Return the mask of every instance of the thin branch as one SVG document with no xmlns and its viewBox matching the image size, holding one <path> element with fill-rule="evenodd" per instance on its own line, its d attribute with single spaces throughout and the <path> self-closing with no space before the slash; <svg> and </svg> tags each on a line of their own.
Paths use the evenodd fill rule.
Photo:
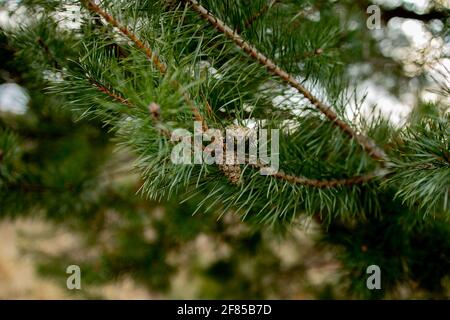
<svg viewBox="0 0 450 320">
<path fill-rule="evenodd" d="M 61 70 L 62 68 L 61 66 L 53 54 L 48 46 L 40 36 L 37 40 L 37 42 L 39 45 L 43 50 L 48 59 L 52 62 L 54 67 Z"/>
<path fill-rule="evenodd" d="M 105 39 L 112 42 L 111 45 L 114 50 L 116 53 L 117 58 L 125 58 L 128 56 L 128 52 L 122 47 L 118 44 L 114 42 L 113 38 L 110 36 L 109 32 L 106 32 Z M 88 11 L 91 16 L 91 20 L 93 21 L 94 27 L 95 27 L 101 31 L 105 29 L 105 25 L 102 21 L 102 17 L 97 13 L 95 11 L 89 10 Z M 82 6 L 83 4 L 86 9 L 89 9 L 87 4 L 85 3 L 87 2 L 82 2 Z"/>
<path fill-rule="evenodd" d="M 128 107 L 131 107 L 131 103 L 126 99 L 119 94 L 115 93 L 94 79 L 92 78 L 88 78 L 88 81 L 97 89 L 101 92 L 107 95 L 117 102 L 118 102 Z M 48 46 L 44 41 L 43 39 L 39 37 L 37 41 L 37 42 L 42 49 L 43 49 L 45 53 L 52 62 L 56 68 L 62 71 L 62 67 L 51 52 Z"/>
<path fill-rule="evenodd" d="M 129 107 L 132 105 L 128 102 L 129 101 L 118 94 L 114 93 L 113 91 L 102 85 L 95 80 L 91 78 L 88 78 L 89 82 L 101 92 L 107 95 L 117 102 L 118 102 L 127 106 Z M 56 68 L 62 71 L 62 67 L 51 52 L 48 46 L 44 41 L 43 39 L 39 37 L 37 41 L 37 42 L 42 49 L 43 49 L 45 53 Z"/>
<path fill-rule="evenodd" d="M 367 174 L 363 175 L 356 176 L 344 179 L 334 179 L 328 180 L 310 179 L 305 177 L 301 177 L 289 175 L 281 172 L 271 175 L 278 179 L 287 181 L 293 184 L 299 184 L 319 188 L 333 188 L 343 186 L 349 186 L 363 184 L 371 181 L 377 178 L 383 177 L 391 173 L 385 169 L 380 169 Z M 255 165 L 254 166 L 259 168 L 259 166 Z"/>
<path fill-rule="evenodd" d="M 152 49 L 147 46 L 133 33 L 126 27 L 121 25 L 114 17 L 107 13 L 101 8 L 97 5 L 96 5 L 94 1 L 90 0 L 82 0 L 86 5 L 88 9 L 96 13 L 102 17 L 110 24 L 120 30 L 120 32 L 130 39 L 137 47 L 141 49 L 145 52 L 147 57 L 149 58 L 162 74 L 165 74 L 167 70 L 166 66 L 152 50 Z"/>
<path fill-rule="evenodd" d="M 110 97 L 117 102 L 118 102 L 128 107 L 133 107 L 133 105 L 127 99 L 120 95 L 116 93 L 115 93 L 106 87 L 100 84 L 96 81 L 94 79 L 88 78 L 89 82 L 101 92 Z M 149 109 L 150 115 L 151 115 L 154 122 L 155 123 L 159 124 L 163 123 L 160 121 L 159 114 L 157 117 L 155 111 L 150 104 Z M 163 135 L 169 138 L 171 137 L 171 133 L 170 130 L 166 129 L 167 128 L 157 127 L 158 131 Z"/>
<path fill-rule="evenodd" d="M 349 186 L 363 184 L 371 181 L 379 177 L 385 176 L 390 172 L 382 169 L 369 174 L 357 176 L 345 179 L 335 179 L 327 180 L 311 179 L 304 177 L 295 176 L 279 172 L 272 175 L 273 178 L 286 181 L 292 184 L 297 184 L 319 188 L 333 188 L 343 186 Z M 127 99 L 126 99 L 121 96 L 114 93 L 105 87 L 93 81 L 90 82 L 103 93 L 124 104 L 127 106 L 131 106 Z M 171 137 L 171 131 L 165 128 L 160 130 L 162 134 L 167 137 Z M 265 167 L 258 164 L 250 164 L 250 166 L 256 169 L 261 169 Z M 153 112 L 151 107 L 149 107 L 152 115 L 153 117 Z M 221 171 L 226 171 L 222 167 Z"/>
<path fill-rule="evenodd" d="M 369 138 L 356 132 L 347 123 L 340 119 L 336 113 L 327 105 L 316 97 L 292 76 L 282 69 L 266 56 L 260 52 L 257 48 L 247 42 L 239 35 L 223 22 L 198 3 L 196 0 L 185 0 L 190 4 L 194 11 L 196 11 L 203 19 L 207 21 L 218 30 L 223 33 L 235 43 L 239 47 L 252 58 L 256 60 L 261 64 L 267 68 L 269 72 L 278 77 L 286 83 L 297 90 L 301 94 L 314 106 L 326 116 L 331 121 L 344 132 L 356 140 L 369 155 L 374 159 L 380 161 L 387 162 L 387 157 L 384 151 L 379 147 Z"/>
<path fill-rule="evenodd" d="M 93 79 L 89 78 L 89 82 L 101 92 L 107 95 L 116 101 L 127 106 L 127 107 L 131 107 L 132 106 L 130 102 L 126 99 L 120 95 L 115 93 L 109 89 L 99 83 Z"/>
<path fill-rule="evenodd" d="M 137 48 L 143 50 L 146 55 L 153 63 L 162 75 L 166 74 L 168 69 L 166 65 L 153 50 L 142 41 L 131 31 L 126 27 L 120 24 L 118 20 L 114 18 L 111 14 L 109 14 L 91 0 L 83 0 L 86 4 L 87 8 L 92 11 L 104 18 L 108 23 L 117 28 L 120 32 L 131 40 L 135 44 Z M 183 97 L 184 99 L 191 109 L 197 122 L 200 121 L 203 123 L 203 129 L 207 130 L 206 124 L 199 110 L 195 107 L 194 103 L 191 98 L 187 92 L 183 91 Z M 176 80 L 172 80 L 173 85 L 178 89 L 182 87 L 180 83 Z"/>
<path fill-rule="evenodd" d="M 346 179 L 320 180 L 294 176 L 281 173 L 277 173 L 271 176 L 278 179 L 287 181 L 294 184 L 300 184 L 320 188 L 331 188 L 341 186 L 348 186 L 365 183 L 378 177 L 384 175 L 379 172 L 375 172 L 362 176 L 358 176 Z M 84 0 L 87 4 L 88 8 L 101 16 L 109 23 L 118 29 L 133 42 L 136 46 L 144 51 L 147 56 L 156 66 L 162 75 L 166 74 L 168 68 L 159 58 L 156 54 L 154 54 L 152 49 L 147 46 L 134 34 L 125 27 L 120 24 L 116 19 L 90 0 Z M 191 99 L 187 92 L 183 92 L 183 96 L 185 100 L 191 108 L 197 121 L 201 121 L 203 125 L 203 129 L 207 130 L 208 126 Z M 97 83 L 93 83 L 98 89 L 116 100 L 125 104 L 129 105 L 128 100 L 115 94 L 106 88 Z M 169 137 L 171 133 L 170 130 L 164 130 L 164 134 Z M 263 167 L 259 165 L 250 165 L 254 168 L 260 169 Z M 181 86 L 179 82 L 173 80 L 175 85 L 179 88 Z"/>
<path fill-rule="evenodd" d="M 245 28 L 247 29 L 251 27 L 255 21 L 263 15 L 272 7 L 277 3 L 280 1 L 278 0 L 271 0 L 270 3 L 265 4 L 262 8 L 248 19 L 244 24 Z M 240 28 L 238 27 L 236 31 L 239 33 L 241 32 Z"/>
<path fill-rule="evenodd" d="M 379 170 L 369 174 L 352 177 L 345 179 L 337 179 L 327 180 L 311 179 L 304 177 L 290 175 L 280 172 L 273 174 L 272 177 L 281 180 L 287 181 L 292 184 L 299 184 L 319 188 L 332 188 L 342 186 L 349 186 L 363 184 L 371 181 L 378 177 L 386 176 L 389 172 L 385 170 Z M 91 83 L 103 93 L 124 104 L 127 106 L 131 106 L 127 99 L 119 95 L 114 93 L 105 87 L 92 80 Z M 161 133 L 167 137 L 171 137 L 171 132 L 167 129 L 162 129 Z M 261 169 L 265 167 L 258 164 L 250 164 L 250 166 L 256 169 Z M 149 106 L 149 110 L 153 117 L 152 107 Z"/>
</svg>

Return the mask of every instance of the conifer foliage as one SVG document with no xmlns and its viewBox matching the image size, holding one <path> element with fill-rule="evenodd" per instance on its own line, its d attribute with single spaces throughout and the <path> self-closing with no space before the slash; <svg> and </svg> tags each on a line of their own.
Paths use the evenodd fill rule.
<svg viewBox="0 0 450 320">
<path fill-rule="evenodd" d="M 419 103 L 404 124 L 396 127 L 375 111 L 369 115 L 363 111 L 364 99 L 353 92 L 350 86 L 356 81 L 347 73 L 349 64 L 364 62 L 363 41 L 368 42 L 363 15 L 352 16 L 351 1 L 342 1 L 341 13 L 359 21 L 359 30 L 352 30 L 336 11 L 338 4 L 330 1 L 163 0 L 115 1 L 26 1 L 26 11 L 36 13 L 17 28 L 2 31 L 2 55 L 12 54 L 16 60 L 6 67 L 23 84 L 35 83 L 29 89 L 34 100 L 30 108 L 32 115 L 24 120 L 1 118 L 0 141 L 0 212 L 2 216 L 24 214 L 35 206 L 57 220 L 71 219 L 91 223 L 89 215 L 103 207 L 116 206 L 110 199 L 113 194 L 123 206 L 131 205 L 123 194 L 137 187 L 128 185 L 127 191 L 113 189 L 110 169 L 123 162 L 132 162 L 140 178 L 139 195 L 143 201 L 171 201 L 188 203 L 193 213 L 210 216 L 236 214 L 257 233 L 275 229 L 286 231 L 299 228 L 298 221 L 313 220 L 323 229 L 317 247 L 336 248 L 342 274 L 341 286 L 357 297 L 386 297 L 400 287 L 410 283 L 430 296 L 441 297 L 448 294 L 450 271 L 450 171 L 449 112 L 445 102 Z M 234 128 L 245 134 L 250 128 L 279 130 L 279 171 L 261 176 L 262 163 L 224 164 L 176 164 L 171 158 L 174 142 L 171 135 L 181 128 L 194 133 L 194 122 L 201 124 L 199 130 Z M 366 268 L 376 264 L 382 269 L 382 291 L 366 289 Z M 450 89 L 443 85 L 439 95 L 449 97 Z M 120 155 L 131 153 L 133 158 L 117 159 L 117 147 Z M 181 217 L 177 214 L 178 219 L 189 225 L 190 215 Z M 381 54 L 374 49 L 371 59 L 380 59 Z M 35 146 L 26 145 L 29 137 Z"/>
</svg>

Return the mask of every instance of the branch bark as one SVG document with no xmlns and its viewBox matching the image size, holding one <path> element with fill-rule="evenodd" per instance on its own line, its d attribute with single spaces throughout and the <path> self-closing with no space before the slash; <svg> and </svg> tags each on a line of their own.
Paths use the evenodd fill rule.
<svg viewBox="0 0 450 320">
<path fill-rule="evenodd" d="M 185 0 L 191 5 L 192 9 L 198 13 L 204 20 L 208 21 L 211 25 L 224 34 L 229 38 L 239 47 L 252 58 L 256 60 L 261 64 L 266 67 L 268 71 L 279 78 L 288 85 L 294 88 L 308 100 L 314 106 L 328 118 L 332 122 L 345 133 L 356 140 L 367 153 L 375 160 L 385 163 L 387 162 L 387 157 L 384 151 L 379 147 L 375 143 L 372 139 L 356 132 L 351 126 L 339 118 L 337 114 L 327 105 L 321 101 L 302 85 L 292 76 L 282 69 L 255 47 L 250 44 L 223 22 L 202 6 L 195 0 Z"/>
<path fill-rule="evenodd" d="M 324 180 L 312 179 L 290 175 L 280 172 L 271 176 L 277 179 L 286 181 L 290 183 L 320 188 L 332 188 L 342 186 L 348 186 L 366 183 L 378 177 L 383 176 L 387 173 L 383 170 L 379 170 L 365 175 L 357 176 L 346 179 L 340 179 Z M 109 14 L 97 5 L 91 0 L 84 0 L 89 10 L 91 10 L 104 18 L 108 23 L 117 28 L 120 32 L 131 40 L 138 48 L 143 50 L 148 58 L 154 63 L 162 75 L 166 74 L 168 68 L 154 52 L 151 48 L 145 45 L 137 36 L 124 26 L 121 25 L 113 16 Z M 203 128 L 205 131 L 208 127 L 205 121 L 187 92 L 183 92 L 184 98 L 194 113 L 195 118 L 203 123 Z M 93 83 L 100 91 L 120 102 L 129 106 L 128 100 L 124 97 L 118 96 L 106 88 L 95 83 Z M 258 165 L 250 165 L 256 169 L 260 169 L 262 167 Z M 178 89 L 181 85 L 174 80 Z M 170 135 L 170 131 L 168 130 L 163 134 Z M 266 62 L 271 61 L 266 58 Z"/>
<path fill-rule="evenodd" d="M 245 28 L 250 28 L 253 24 L 259 18 L 263 15 L 272 7 L 277 3 L 280 1 L 278 0 L 271 0 L 270 3 L 268 3 L 262 7 L 259 11 L 250 17 L 244 24 Z M 239 33 L 242 31 L 238 28 L 237 27 L 237 32 Z"/>
</svg>

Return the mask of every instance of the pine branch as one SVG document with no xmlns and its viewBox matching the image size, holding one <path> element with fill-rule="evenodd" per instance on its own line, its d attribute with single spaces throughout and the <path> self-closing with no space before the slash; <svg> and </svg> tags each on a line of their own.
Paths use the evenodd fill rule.
<svg viewBox="0 0 450 320">
<path fill-rule="evenodd" d="M 38 45 L 42 48 L 45 54 L 50 61 L 52 61 L 53 64 L 55 68 L 61 70 L 62 68 L 61 66 L 55 57 L 50 50 L 50 49 L 48 46 L 40 36 L 37 40 Z"/>
<path fill-rule="evenodd" d="M 253 24 L 255 22 L 263 15 L 272 7 L 277 3 L 279 3 L 279 0 L 271 0 L 271 2 L 265 5 L 256 13 L 249 18 L 244 24 L 245 28 L 250 28 Z M 240 28 L 238 27 L 236 31 L 239 33 L 241 32 Z"/>
<path fill-rule="evenodd" d="M 128 56 L 128 54 L 125 49 L 118 44 L 114 42 L 113 41 L 112 37 L 108 34 L 106 38 L 107 40 L 112 41 L 112 45 L 113 49 L 114 48 L 118 58 L 124 58 Z M 96 12 L 92 10 L 88 10 L 91 15 L 94 26 L 100 30 L 104 29 L 105 25 L 102 21 L 102 17 Z M 86 4 L 86 2 L 82 2 L 82 5 L 87 9 L 89 8 Z"/>
<path fill-rule="evenodd" d="M 88 79 L 89 83 L 101 92 L 111 98 L 115 101 L 120 103 L 128 107 L 133 107 L 129 100 L 125 98 L 121 95 L 101 84 L 96 80 L 91 77 L 86 78 Z M 38 42 L 39 46 L 44 50 L 50 60 L 55 66 L 58 69 L 62 71 L 62 67 L 55 58 L 50 52 L 48 45 L 39 37 Z M 157 123 L 161 123 L 160 118 L 160 113 L 159 106 L 154 104 L 149 105 L 149 110 L 154 122 Z M 170 138 L 171 134 L 170 131 L 164 128 L 158 128 L 161 134 L 165 136 Z M 120 51 L 121 47 L 118 44 L 117 47 Z"/>
<path fill-rule="evenodd" d="M 358 133 L 342 120 L 338 116 L 330 107 L 321 101 L 302 85 L 292 76 L 282 69 L 266 56 L 257 50 L 257 48 L 250 44 L 223 22 L 202 6 L 195 0 L 186 0 L 197 13 L 219 31 L 223 33 L 235 43 L 239 47 L 252 58 L 256 60 L 261 64 L 267 68 L 269 72 L 278 77 L 286 83 L 297 90 L 301 94 L 314 106 L 339 128 L 345 133 L 356 140 L 369 155 L 374 159 L 385 163 L 388 161 L 385 152 L 379 147 L 375 143 L 372 139 Z"/>
<path fill-rule="evenodd" d="M 332 188 L 344 186 L 349 186 L 367 183 L 379 177 L 384 177 L 389 173 L 387 170 L 381 169 L 365 175 L 356 176 L 346 179 L 335 179 L 327 180 L 311 179 L 304 177 L 290 175 L 280 172 L 274 174 L 271 176 L 277 179 L 286 181 L 292 184 L 297 184 L 319 188 Z M 127 99 L 114 93 L 105 87 L 100 85 L 92 80 L 92 84 L 102 92 L 120 102 L 128 106 L 131 106 Z M 149 111 L 154 119 L 159 121 L 159 105 L 152 103 L 149 107 Z M 221 166 L 221 170 L 224 171 L 225 175 L 230 176 L 230 181 L 237 183 L 236 177 L 232 177 L 228 172 L 229 171 L 226 166 Z M 258 170 L 264 168 L 264 166 L 260 164 L 250 164 L 248 165 Z M 171 137 L 171 131 L 167 129 L 160 131 L 167 137 Z"/>
<path fill-rule="evenodd" d="M 166 65 L 159 59 L 158 55 L 154 53 L 152 49 L 144 44 L 140 39 L 126 27 L 122 25 L 112 16 L 106 12 L 91 0 L 82 0 L 86 5 L 89 10 L 91 10 L 101 16 L 110 24 L 120 30 L 120 32 L 130 39 L 137 47 L 143 50 L 148 58 L 150 59 L 160 72 L 161 74 L 165 74 L 167 70 Z"/>
<path fill-rule="evenodd" d="M 88 81 L 97 89 L 101 92 L 112 98 L 113 100 L 122 104 L 128 107 L 132 106 L 130 102 L 122 96 L 121 95 L 114 92 L 103 85 L 99 83 L 99 82 L 92 78 L 88 78 Z M 39 38 L 37 42 L 38 42 L 39 46 L 43 49 L 46 54 L 51 62 L 52 62 L 57 69 L 62 70 L 61 66 L 53 55 L 52 55 L 48 46 L 43 40 L 42 38 Z"/>
<path fill-rule="evenodd" d="M 134 43 L 136 47 L 144 51 L 146 55 L 152 62 L 163 76 L 166 74 L 168 69 L 165 63 L 161 61 L 158 55 L 148 46 L 142 41 L 132 32 L 127 28 L 119 23 L 120 22 L 97 5 L 91 0 L 83 0 L 86 4 L 88 9 L 103 17 L 107 22 L 118 29 L 121 33 L 127 37 Z M 203 118 L 199 111 L 195 106 L 193 102 L 187 92 L 183 92 L 183 96 L 186 102 L 190 107 L 194 114 L 195 119 L 203 123 L 204 130 L 207 130 L 207 128 Z M 173 84 L 177 89 L 181 87 L 180 83 L 175 80 L 171 80 Z"/>
<path fill-rule="evenodd" d="M 109 89 L 99 83 L 93 79 L 88 79 L 91 84 L 95 87 L 101 92 L 107 95 L 116 101 L 127 106 L 127 107 L 131 107 L 131 103 L 126 99 L 120 95 L 115 93 Z"/>
<path fill-rule="evenodd" d="M 131 107 L 131 103 L 121 95 L 114 92 L 94 79 L 88 76 L 88 81 L 97 89 L 101 92 L 112 98 L 113 100 L 122 104 L 128 107 Z M 51 53 L 50 49 L 43 39 L 40 36 L 37 40 L 38 45 L 40 46 L 50 61 L 58 70 L 62 71 L 63 69 L 59 62 L 56 60 L 55 56 Z"/>
<path fill-rule="evenodd" d="M 356 176 L 345 179 L 333 179 L 327 180 L 311 179 L 304 177 L 300 177 L 286 174 L 282 172 L 275 173 L 272 176 L 278 179 L 287 181 L 293 184 L 297 184 L 319 188 L 332 188 L 344 186 L 349 186 L 362 184 L 367 183 L 377 178 L 384 177 L 388 175 L 389 171 L 385 169 L 381 169 L 364 175 Z M 264 166 L 257 165 L 250 165 L 260 169 Z"/>
<path fill-rule="evenodd" d="M 274 178 L 286 181 L 293 184 L 298 184 L 320 188 L 332 188 L 342 186 L 348 186 L 362 184 L 370 181 L 387 173 L 382 170 L 365 175 L 352 177 L 347 179 L 339 179 L 325 180 L 311 179 L 303 177 L 294 176 L 283 173 L 277 173 L 273 175 Z M 85 0 L 88 9 L 103 17 L 108 23 L 117 28 L 120 32 L 131 40 L 135 44 L 137 48 L 142 49 L 146 55 L 155 65 L 162 75 L 166 74 L 168 69 L 167 67 L 153 50 L 149 47 L 132 32 L 127 28 L 121 25 L 118 20 L 90 0 Z M 208 130 L 208 125 L 194 104 L 191 98 L 187 92 L 183 92 L 184 99 L 193 111 L 196 120 L 201 122 L 204 130 Z M 128 103 L 128 100 L 115 94 L 104 87 L 94 83 L 99 90 L 118 101 L 124 103 Z M 237 178 L 235 175 L 236 168 L 231 168 L 231 173 L 229 166 L 220 166 L 221 171 L 223 171 L 225 175 L 229 176 L 231 182 L 237 183 Z M 264 167 L 257 164 L 250 164 L 250 166 L 256 169 L 260 169 Z M 171 80 L 176 88 L 180 88 L 181 84 L 175 80 Z M 165 129 L 164 134 L 169 137 L 171 132 Z M 149 111 L 154 117 L 152 110 Z"/>
</svg>

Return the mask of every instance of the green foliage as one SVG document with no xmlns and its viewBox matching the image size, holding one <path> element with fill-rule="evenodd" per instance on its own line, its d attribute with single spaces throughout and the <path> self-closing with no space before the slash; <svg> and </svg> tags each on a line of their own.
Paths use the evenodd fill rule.
<svg viewBox="0 0 450 320">
<path fill-rule="evenodd" d="M 349 288 L 355 298 L 379 298 L 391 295 L 404 287 L 407 282 L 412 282 L 416 291 L 425 290 L 434 292 L 435 296 L 442 298 L 446 296 L 448 288 L 445 287 L 445 280 L 450 266 L 448 233 L 450 229 L 448 224 L 438 220 L 421 220 L 420 216 L 405 212 L 402 205 L 397 201 L 387 203 L 383 216 L 371 217 L 366 221 L 348 225 L 334 223 L 329 227 L 323 243 L 337 245 L 341 247 L 338 252 L 339 258 L 344 264 L 343 272 L 347 273 L 346 279 L 341 285 Z M 381 291 L 370 291 L 366 289 L 366 281 L 367 277 L 366 268 L 370 265 L 377 265 L 382 268 Z M 385 197 L 386 202 L 391 201 Z"/>
<path fill-rule="evenodd" d="M 396 171 L 394 175 L 387 180 L 387 185 L 395 185 L 397 189 L 396 196 L 409 206 L 413 208 L 417 209 L 425 215 L 430 214 L 435 214 L 448 213 L 450 209 L 449 199 L 450 189 L 450 153 L 449 155 L 450 146 L 449 135 L 450 137 L 449 118 L 447 114 L 440 117 L 426 118 L 415 124 L 405 129 L 398 138 L 402 140 L 394 151 L 397 156 L 395 163 Z"/>
<path fill-rule="evenodd" d="M 101 1 L 101 7 L 129 31 L 118 30 L 86 5 L 66 1 L 25 1 L 21 4 L 31 13 L 41 12 L 19 28 L 2 32 L 1 54 L 7 62 L 2 68 L 28 89 L 32 99 L 25 116 L 0 115 L 0 216 L 38 212 L 87 232 L 87 243 L 95 243 L 99 232 L 113 231 L 115 239 L 101 251 L 100 261 L 81 261 L 89 282 L 98 283 L 129 273 L 151 290 L 170 291 L 170 278 L 180 267 L 168 262 L 170 252 L 202 234 L 222 237 L 231 226 L 217 218 L 235 214 L 249 230 L 225 239 L 226 244 L 236 249 L 232 254 L 205 267 L 194 264 L 188 267 L 203 279 L 203 297 L 237 297 L 234 292 L 242 292 L 242 297 L 271 297 L 270 284 L 280 289 L 286 283 L 276 278 L 279 263 L 267 244 L 265 224 L 288 232 L 302 219 L 315 219 L 323 225 L 323 244 L 339 249 L 337 255 L 343 266 L 343 287 L 357 297 L 384 298 L 409 281 L 439 297 L 446 295 L 444 283 L 449 271 L 449 193 L 450 169 L 448 113 L 441 104 L 420 104 L 404 127 L 396 128 L 380 116 L 367 117 L 362 110 L 363 101 L 350 91 L 348 84 L 360 80 L 348 78 L 348 65 L 365 59 L 362 41 L 368 36 L 364 30 L 355 29 L 343 19 L 362 24 L 364 17 L 331 1 L 277 1 L 268 6 L 268 1 L 202 1 L 203 5 L 323 101 L 358 134 L 370 137 L 387 153 L 389 160 L 385 163 L 373 160 L 356 141 L 330 122 L 304 98 L 206 22 L 183 1 Z M 193 131 L 193 106 L 210 128 L 224 129 L 231 125 L 255 125 L 262 129 L 280 129 L 280 168 L 283 174 L 323 181 L 335 181 L 375 173 L 374 178 L 358 183 L 325 188 L 297 183 L 275 176 L 261 176 L 257 167 L 240 165 L 240 183 L 233 184 L 218 165 L 175 165 L 170 158 L 173 144 L 165 133 L 181 128 Z M 363 280 L 366 268 L 370 263 L 383 267 L 383 292 L 368 292 Z M 252 258 L 251 268 L 272 269 L 267 275 L 269 286 L 262 285 L 255 273 L 248 274 L 239 267 L 240 260 Z M 79 26 L 71 28 L 53 14 L 68 11 L 68 5 L 80 7 Z M 165 217 L 158 220 L 147 216 L 155 204 L 149 200 L 165 203 Z M 163 74 L 142 47 L 151 49 L 168 68 Z M 42 268 L 52 274 L 67 257 L 60 257 Z M 157 235 L 155 241 L 147 239 L 144 232 L 150 223 Z M 153 102 L 160 106 L 160 114 L 155 118 L 148 109 Z M 111 214 L 123 223 L 109 225 Z M 285 277 L 293 277 L 295 270 L 285 270 Z M 141 178 L 132 176 L 131 163 Z M 142 42 L 130 41 L 130 33 Z M 317 294 L 336 294 L 325 290 Z M 344 16 L 336 15 L 337 8 Z"/>
<path fill-rule="evenodd" d="M 16 135 L 8 130 L 1 129 L 0 132 L 0 187 L 16 179 L 17 172 L 21 172 L 16 167 L 20 158 L 21 151 L 19 147 L 18 139 Z"/>
</svg>

